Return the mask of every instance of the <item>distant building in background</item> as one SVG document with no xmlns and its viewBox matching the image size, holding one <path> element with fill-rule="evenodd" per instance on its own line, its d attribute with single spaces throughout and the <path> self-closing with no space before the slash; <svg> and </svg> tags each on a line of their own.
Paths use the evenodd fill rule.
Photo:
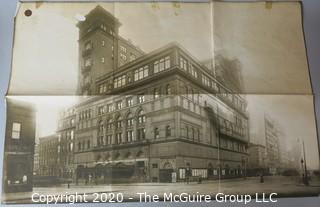
<svg viewBox="0 0 320 207">
<path fill-rule="evenodd" d="M 39 160 L 40 176 L 55 176 L 61 178 L 71 178 L 73 173 L 74 151 L 75 124 L 75 115 L 76 115 L 74 110 L 68 110 L 60 113 L 60 117 L 56 134 L 40 138 L 39 141 Z"/>
<path fill-rule="evenodd" d="M 248 174 L 251 175 L 257 175 L 262 172 L 265 172 L 266 170 L 266 148 L 264 145 L 258 144 L 254 144 L 250 143 L 249 146 L 249 155 L 248 170 Z"/>
<path fill-rule="evenodd" d="M 220 54 L 219 54 L 214 57 L 214 60 L 210 59 L 201 62 L 213 73 L 213 75 L 217 78 L 215 79 L 224 85 L 234 93 L 242 93 L 244 89 L 244 85 L 243 80 L 240 61 L 236 59 L 229 59 L 224 56 Z"/>
<path fill-rule="evenodd" d="M 39 155 L 39 144 L 37 144 L 35 145 L 34 154 L 34 164 L 33 171 L 33 175 L 39 175 L 40 171 L 39 158 L 40 160 Z"/>
<path fill-rule="evenodd" d="M 56 135 L 49 135 L 51 136 L 41 137 L 39 140 L 39 175 L 42 176 L 59 176 L 59 156 L 58 149 L 59 151 L 58 142 L 58 136 Z"/>
<path fill-rule="evenodd" d="M 250 114 L 250 127 L 251 142 L 249 151 L 252 152 L 249 156 L 250 164 L 251 171 L 253 172 L 257 169 L 262 169 L 263 167 L 263 172 L 270 174 L 275 174 L 280 173 L 281 163 L 281 153 L 284 161 L 286 158 L 288 150 L 284 146 L 281 150 L 279 139 L 285 137 L 281 130 L 281 126 L 272 119 L 270 115 L 268 115 L 263 112 L 256 111 L 251 113 Z M 258 160 L 263 161 L 264 166 L 256 165 L 259 164 L 253 160 Z M 258 147 L 260 153 L 256 153 Z M 264 153 L 262 152 L 264 149 Z M 256 157 L 253 156 L 260 156 Z"/>
<path fill-rule="evenodd" d="M 59 177 L 66 178 L 71 178 L 74 172 L 73 163 L 74 165 L 74 156 L 75 140 L 76 118 L 76 112 L 74 108 L 67 110 L 60 113 L 57 132 L 58 140 L 58 152 L 59 164 L 58 162 L 59 170 Z"/>
<path fill-rule="evenodd" d="M 33 183 L 33 167 L 34 165 L 33 160 L 34 156 L 35 134 L 35 111 L 32 105 L 19 101 L 10 99 L 6 99 L 7 101 L 7 118 L 5 138 L 4 156 L 3 173 L 3 186 L 4 192 L 11 192 L 32 191 Z"/>
<path fill-rule="evenodd" d="M 279 127 L 271 118 L 266 115 L 265 115 L 264 119 L 265 127 L 265 132 L 266 160 L 266 164 L 269 170 L 269 173 L 274 174 L 276 174 L 280 165 L 280 157 L 279 138 Z"/>
</svg>

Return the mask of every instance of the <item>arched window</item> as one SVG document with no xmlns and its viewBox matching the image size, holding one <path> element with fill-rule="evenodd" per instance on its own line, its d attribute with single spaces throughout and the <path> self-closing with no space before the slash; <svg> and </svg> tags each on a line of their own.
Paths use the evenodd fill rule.
<svg viewBox="0 0 320 207">
<path fill-rule="evenodd" d="M 171 135 L 171 129 L 170 125 L 167 125 L 166 128 L 166 132 L 165 130 L 166 136 L 166 137 L 170 137 Z"/>
<path fill-rule="evenodd" d="M 122 119 L 120 115 L 116 120 L 116 128 L 118 128 L 118 129 L 122 127 Z"/>
<path fill-rule="evenodd" d="M 170 84 L 167 84 L 166 87 L 166 95 L 171 95 L 171 91 L 172 93 L 171 88 Z"/>
<path fill-rule="evenodd" d="M 142 124 L 145 123 L 145 118 L 144 111 L 142 110 L 140 110 L 138 114 L 138 124 Z"/>
<path fill-rule="evenodd" d="M 99 133 L 99 134 L 103 134 L 104 130 L 104 125 L 103 121 L 99 121 L 99 125 L 98 123 L 99 127 L 98 125 L 99 129 L 98 127 Z"/>
<path fill-rule="evenodd" d="M 113 120 L 111 119 L 109 119 L 107 123 L 107 127 L 109 130 L 112 129 L 113 124 Z"/>
<path fill-rule="evenodd" d="M 133 125 L 133 118 L 132 113 L 129 113 L 127 116 L 127 127 L 132 127 Z"/>
<path fill-rule="evenodd" d="M 159 138 L 160 132 L 159 134 L 159 130 L 156 126 L 156 128 L 154 128 L 154 138 L 157 139 Z"/>
</svg>

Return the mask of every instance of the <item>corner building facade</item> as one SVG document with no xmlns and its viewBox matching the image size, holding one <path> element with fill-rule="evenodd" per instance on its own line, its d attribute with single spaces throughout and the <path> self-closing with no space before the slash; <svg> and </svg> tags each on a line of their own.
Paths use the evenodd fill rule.
<svg viewBox="0 0 320 207">
<path fill-rule="evenodd" d="M 137 52 L 136 58 L 129 59 L 125 64 L 113 60 L 122 57 L 127 49 L 119 49 L 111 58 L 99 49 L 92 49 L 90 53 L 98 62 L 92 62 L 90 68 L 83 70 L 80 64 L 79 79 L 80 83 L 84 81 L 84 77 L 91 77 L 87 87 L 79 86 L 79 92 L 83 95 L 92 94 L 71 109 L 75 111 L 74 170 L 74 178 L 77 183 L 86 182 L 106 183 L 115 182 L 172 182 L 201 177 L 207 179 L 227 178 L 245 176 L 248 155 L 247 151 L 248 139 L 248 119 L 245 99 L 227 88 L 216 80 L 212 71 L 205 67 L 188 52 L 177 43 L 172 43 L 147 54 Z M 119 24 L 111 14 L 98 6 L 86 16 L 86 21 L 79 24 L 80 31 L 80 51 L 85 42 L 82 42 L 81 36 L 86 35 L 86 41 L 97 42 L 96 33 L 111 35 L 101 25 L 112 25 Z M 90 19 L 95 15 L 104 15 L 105 19 L 112 22 L 99 24 Z M 89 30 L 87 34 L 80 28 L 88 22 L 95 26 L 95 31 Z M 115 67 L 101 67 L 100 63 L 96 57 L 102 57 Z M 112 45 L 101 44 L 102 47 L 116 48 Z M 85 57 L 80 56 L 80 63 L 86 62 Z M 115 39 L 121 39 L 115 31 Z M 131 50 L 135 50 L 130 43 Z"/>
</svg>

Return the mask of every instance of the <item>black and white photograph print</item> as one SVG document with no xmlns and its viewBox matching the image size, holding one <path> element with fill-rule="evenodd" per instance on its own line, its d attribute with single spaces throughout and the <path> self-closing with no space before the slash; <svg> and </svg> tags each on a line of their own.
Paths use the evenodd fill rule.
<svg viewBox="0 0 320 207">
<path fill-rule="evenodd" d="M 54 2 L 21 2 L 16 14 L 11 77 L 6 100 L 6 126 L 3 174 L 2 181 L 3 187 L 2 204 L 69 203 L 68 196 L 87 195 L 86 200 L 77 200 L 76 203 L 94 202 L 97 198 L 106 202 L 104 195 L 118 196 L 118 202 L 139 201 L 140 193 L 159 196 L 159 200 L 167 200 L 166 194 L 208 195 L 214 200 L 217 194 L 247 195 L 256 196 L 262 194 L 284 197 L 318 196 L 320 192 L 320 174 L 318 140 L 313 96 L 303 35 L 301 5 L 297 2 L 248 2 L 244 3 L 210 1 L 201 3 L 155 2 Z M 56 201 L 50 199 L 63 193 L 65 197 Z"/>
</svg>

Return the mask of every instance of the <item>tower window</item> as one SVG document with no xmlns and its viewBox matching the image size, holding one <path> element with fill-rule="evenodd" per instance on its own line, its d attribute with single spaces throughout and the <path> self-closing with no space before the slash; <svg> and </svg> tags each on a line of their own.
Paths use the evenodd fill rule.
<svg viewBox="0 0 320 207">
<path fill-rule="evenodd" d="M 93 42 L 89 41 L 85 43 L 85 50 L 89 50 L 92 49 L 92 43 Z"/>
<path fill-rule="evenodd" d="M 127 56 L 121 53 L 120 54 L 120 58 L 126 61 L 127 57 Z"/>
<path fill-rule="evenodd" d="M 87 58 L 85 61 L 85 66 L 87 67 L 92 65 L 92 59 L 91 58 Z"/>
<path fill-rule="evenodd" d="M 128 52 L 127 51 L 127 48 L 123 46 L 120 46 L 120 51 L 124 53 Z"/>
<path fill-rule="evenodd" d="M 130 56 L 130 61 L 132 61 L 136 59 L 136 56 L 135 55 L 131 53 Z"/>
<path fill-rule="evenodd" d="M 15 139 L 20 139 L 21 128 L 21 124 L 16 122 L 14 122 L 12 126 L 12 138 Z"/>
</svg>

